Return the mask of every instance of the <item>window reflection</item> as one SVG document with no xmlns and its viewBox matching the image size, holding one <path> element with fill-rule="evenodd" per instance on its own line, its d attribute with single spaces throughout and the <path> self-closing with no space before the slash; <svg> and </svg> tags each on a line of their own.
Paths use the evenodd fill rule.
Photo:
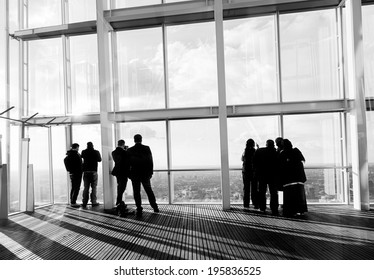
<svg viewBox="0 0 374 280">
<path fill-rule="evenodd" d="M 284 14 L 280 15 L 280 39 L 281 61 L 282 92 L 284 101 L 317 100 L 340 98 L 338 87 L 338 66 L 337 55 L 336 22 L 335 9 L 300 13 Z"/>
<path fill-rule="evenodd" d="M 70 38 L 71 71 L 71 84 L 73 100 L 72 103 L 72 114 L 78 114 L 90 112 L 99 112 L 99 94 L 98 79 L 97 36 L 95 33 L 94 35 L 76 36 Z"/>
<path fill-rule="evenodd" d="M 275 46 L 275 25 L 273 16 L 267 16 L 265 17 L 258 17 L 246 19 L 228 20 L 224 22 L 225 54 L 225 69 L 227 92 L 227 104 L 239 104 L 266 103 L 278 101 L 277 92 L 277 77 L 276 79 L 277 68 Z"/>
<path fill-rule="evenodd" d="M 167 27 L 167 33 L 168 43 L 167 47 L 168 53 L 168 63 L 170 102 L 170 107 L 213 106 L 218 104 L 217 71 L 215 34 L 214 23 L 209 22 L 207 23 L 197 23 L 185 25 L 171 26 Z"/>
<path fill-rule="evenodd" d="M 49 115 L 64 114 L 64 95 L 62 57 L 62 38 L 57 39 L 39 40 L 29 42 L 29 71 L 28 75 L 29 81 L 29 114 L 39 113 L 39 115 Z"/>
<path fill-rule="evenodd" d="M 131 110 L 148 109 L 165 108 L 163 57 L 161 28 L 152 28 L 148 29 L 117 32 L 118 50 L 119 102 L 119 110 Z"/>
</svg>

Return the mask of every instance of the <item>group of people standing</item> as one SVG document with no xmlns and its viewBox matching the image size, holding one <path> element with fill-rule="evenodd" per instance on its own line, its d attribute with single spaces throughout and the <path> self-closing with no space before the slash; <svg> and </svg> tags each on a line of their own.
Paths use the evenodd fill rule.
<svg viewBox="0 0 374 280">
<path fill-rule="evenodd" d="M 270 208 L 273 215 L 279 215 L 279 200 L 278 191 L 283 191 L 283 216 L 292 216 L 307 212 L 307 207 L 304 184 L 306 181 L 304 166 L 305 158 L 299 149 L 294 148 L 290 140 L 279 137 L 274 141 L 270 139 L 266 141 L 266 147 L 256 147 L 254 139 L 248 139 L 246 143 L 246 147 L 242 156 L 243 165 L 242 170 L 243 182 L 244 186 L 243 201 L 244 207 L 248 208 L 251 200 L 255 209 L 266 212 L 266 194 L 268 188 L 270 193 Z"/>
<path fill-rule="evenodd" d="M 140 191 L 142 184 L 147 195 L 150 203 L 155 212 L 160 212 L 152 189 L 150 180 L 153 175 L 153 159 L 150 147 L 142 144 L 142 136 L 137 133 L 134 137 L 135 146 L 128 148 L 123 140 L 118 140 L 116 149 L 111 153 L 115 164 L 111 174 L 116 177 L 117 183 L 117 191 L 116 206 L 123 205 L 122 211 L 128 211 L 126 205 L 123 200 L 123 195 L 126 189 L 127 183 L 129 178 L 131 179 L 133 188 L 133 193 L 137 211 L 137 215 L 141 215 L 143 211 Z M 91 186 L 91 193 L 90 197 L 92 206 L 100 205 L 97 201 L 97 182 L 98 178 L 97 171 L 98 162 L 102 162 L 100 152 L 94 149 L 92 142 L 87 142 L 87 149 L 83 150 L 79 155 L 79 144 L 74 143 L 71 148 L 67 153 L 64 161 L 66 169 L 69 173 L 71 181 L 70 203 L 72 207 L 86 207 L 89 200 L 89 190 Z M 82 175 L 84 183 L 83 197 L 81 205 L 77 204 L 77 199 L 81 185 Z"/>
</svg>

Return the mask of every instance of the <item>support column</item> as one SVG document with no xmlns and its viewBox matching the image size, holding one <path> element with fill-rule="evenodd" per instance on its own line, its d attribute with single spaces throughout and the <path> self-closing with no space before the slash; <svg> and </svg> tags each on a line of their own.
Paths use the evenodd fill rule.
<svg viewBox="0 0 374 280">
<path fill-rule="evenodd" d="M 110 172 L 112 167 L 111 151 L 113 150 L 113 125 L 109 118 L 109 113 L 111 110 L 112 98 L 110 70 L 110 45 L 109 36 L 110 26 L 104 17 L 104 10 L 108 9 L 107 5 L 107 1 L 96 0 L 97 14 L 97 29 L 98 51 L 99 79 L 100 105 L 100 118 L 101 130 L 102 152 L 103 184 L 104 209 L 109 210 L 115 206 L 115 193 L 113 183 Z"/>
<path fill-rule="evenodd" d="M 214 0 L 214 12 L 216 36 L 217 63 L 218 87 L 219 109 L 220 142 L 221 160 L 221 184 L 222 198 L 223 210 L 230 209 L 230 190 L 229 169 L 228 146 L 227 112 L 226 99 L 225 69 L 224 52 L 223 18 L 223 5 L 222 0 Z"/>
<path fill-rule="evenodd" d="M 364 86 L 364 60 L 363 46 L 361 1 L 353 0 L 346 0 L 346 19 L 347 41 L 347 65 L 348 73 L 347 77 L 348 83 L 348 94 L 349 98 L 354 98 L 354 107 L 349 116 L 351 124 L 352 162 L 353 193 L 354 197 L 354 208 L 361 210 L 370 210 L 369 199 L 368 168 L 367 134 L 366 117 L 366 112 Z"/>
</svg>

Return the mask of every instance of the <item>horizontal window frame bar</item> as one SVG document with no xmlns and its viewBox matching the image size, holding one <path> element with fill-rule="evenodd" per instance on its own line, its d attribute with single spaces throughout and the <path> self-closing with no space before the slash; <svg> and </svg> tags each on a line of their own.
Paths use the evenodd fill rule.
<svg viewBox="0 0 374 280">
<path fill-rule="evenodd" d="M 354 105 L 354 100 L 347 100 L 341 99 L 339 100 L 313 101 L 289 102 L 284 102 L 261 104 L 233 105 L 227 106 L 227 118 L 242 117 L 271 116 L 283 115 L 306 114 L 324 113 L 345 112 L 351 111 Z M 208 106 L 206 107 L 182 108 L 159 109 L 147 110 L 112 112 L 108 113 L 109 119 L 113 124 L 118 123 L 145 122 L 149 121 L 184 120 L 218 118 L 219 111 L 217 106 Z M 91 114 L 60 116 L 37 116 L 30 120 L 27 125 L 56 125 L 79 124 L 91 124 L 100 123 L 100 113 L 89 113 Z M 52 117 L 56 119 L 49 123 Z M 21 119 L 26 120 L 27 116 Z"/>
</svg>

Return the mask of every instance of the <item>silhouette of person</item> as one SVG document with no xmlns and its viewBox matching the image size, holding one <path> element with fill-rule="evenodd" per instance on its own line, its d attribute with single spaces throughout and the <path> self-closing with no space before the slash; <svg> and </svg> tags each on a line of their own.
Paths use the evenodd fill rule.
<svg viewBox="0 0 374 280">
<path fill-rule="evenodd" d="M 118 140 L 116 149 L 112 152 L 112 157 L 115 163 L 115 165 L 112 171 L 112 175 L 116 177 L 117 183 L 117 194 L 116 203 L 117 207 L 122 201 L 124 204 L 123 197 L 123 195 L 126 189 L 127 185 L 130 167 L 129 162 L 129 158 L 126 150 L 128 146 L 125 146 L 125 141 L 121 139 L 122 140 Z"/>
<path fill-rule="evenodd" d="M 88 142 L 86 149 L 82 151 L 81 156 L 83 160 L 83 178 L 84 186 L 82 203 L 82 207 L 86 207 L 89 199 L 89 190 L 91 186 L 91 192 L 90 199 L 93 206 L 98 206 L 99 204 L 97 201 L 97 191 L 98 175 L 97 171 L 98 167 L 98 162 L 101 162 L 102 160 L 99 150 L 95 150 L 92 142 Z"/>
<path fill-rule="evenodd" d="M 159 209 L 156 200 L 155 196 L 152 189 L 150 180 L 153 175 L 153 160 L 151 151 L 149 147 L 142 144 L 142 136 L 139 134 L 135 134 L 134 139 L 135 145 L 128 149 L 128 153 L 130 160 L 130 178 L 132 182 L 134 195 L 134 199 L 136 204 L 137 211 L 137 215 L 141 215 L 143 210 L 142 205 L 140 190 L 142 184 L 145 191 L 148 197 L 149 202 L 151 206 L 154 210 L 154 212 L 159 212 Z"/>
<path fill-rule="evenodd" d="M 80 205 L 76 203 L 76 202 L 79 192 L 82 179 L 82 160 L 81 156 L 78 151 L 79 151 L 79 144 L 75 143 L 73 143 L 70 150 L 67 151 L 66 156 L 64 159 L 64 162 L 66 169 L 69 173 L 70 178 L 71 182 L 70 201 L 71 206 L 74 207 L 80 207 Z"/>
<path fill-rule="evenodd" d="M 259 187 L 259 197 L 258 201 L 260 210 L 266 213 L 266 196 L 267 188 L 269 185 L 270 197 L 270 207 L 273 215 L 278 215 L 278 209 L 279 205 L 278 200 L 278 192 L 276 183 L 277 165 L 277 154 L 276 150 L 274 146 L 274 141 L 270 139 L 266 141 L 266 147 L 260 148 L 256 150 L 254 157 L 254 163 L 255 175 L 258 181 Z"/>
<path fill-rule="evenodd" d="M 278 137 L 275 139 L 275 143 L 277 147 L 276 150 L 279 154 L 283 149 L 283 139 L 282 137 Z"/>
<path fill-rule="evenodd" d="M 307 205 L 304 184 L 306 181 L 306 177 L 303 162 L 305 162 L 305 158 L 299 149 L 293 147 L 292 143 L 287 139 L 283 140 L 284 147 L 280 157 L 281 176 L 283 187 L 283 194 L 284 198 L 283 205 L 283 216 L 293 216 L 297 214 L 302 214 L 307 212 Z"/>
<path fill-rule="evenodd" d="M 248 139 L 246 142 L 246 147 L 244 151 L 241 159 L 243 163 L 242 166 L 242 175 L 244 188 L 243 189 L 243 206 L 248 209 L 250 202 L 250 198 L 255 209 L 259 209 L 258 200 L 258 188 L 257 190 L 258 185 L 254 175 L 253 164 L 253 160 L 255 152 L 255 141 L 252 139 Z"/>
</svg>

